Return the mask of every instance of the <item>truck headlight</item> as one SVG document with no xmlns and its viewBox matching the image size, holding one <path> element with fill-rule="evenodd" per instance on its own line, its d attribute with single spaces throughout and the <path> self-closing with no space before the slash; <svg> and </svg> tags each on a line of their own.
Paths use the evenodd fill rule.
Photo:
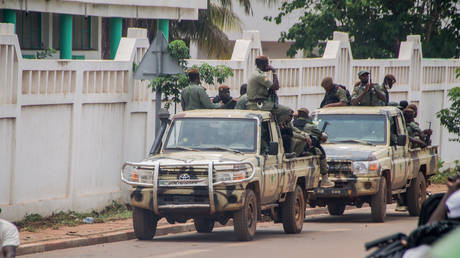
<svg viewBox="0 0 460 258">
<path fill-rule="evenodd" d="M 251 165 L 242 163 L 244 164 L 224 165 L 226 164 L 218 165 L 214 165 L 214 181 L 215 183 L 222 182 L 231 182 L 243 180 L 248 178 L 251 177 L 253 171 Z"/>
<path fill-rule="evenodd" d="M 356 175 L 373 175 L 377 176 L 379 174 L 380 170 L 380 164 L 376 161 L 357 161 L 353 162 L 353 173 Z"/>
<path fill-rule="evenodd" d="M 122 171 L 122 178 L 125 182 L 130 183 L 152 184 L 153 186 L 153 168 L 144 168 L 136 166 L 130 165 L 125 165 Z"/>
</svg>

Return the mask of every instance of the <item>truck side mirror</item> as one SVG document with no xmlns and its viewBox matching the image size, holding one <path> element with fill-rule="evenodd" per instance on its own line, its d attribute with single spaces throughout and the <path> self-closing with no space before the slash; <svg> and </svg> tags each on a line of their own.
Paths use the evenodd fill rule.
<svg viewBox="0 0 460 258">
<path fill-rule="evenodd" d="M 404 146 L 406 145 L 407 137 L 406 135 L 398 135 L 397 140 L 397 145 L 400 146 Z"/>
<path fill-rule="evenodd" d="M 270 142 L 269 149 L 269 155 L 277 155 L 278 153 L 278 142 Z"/>
</svg>

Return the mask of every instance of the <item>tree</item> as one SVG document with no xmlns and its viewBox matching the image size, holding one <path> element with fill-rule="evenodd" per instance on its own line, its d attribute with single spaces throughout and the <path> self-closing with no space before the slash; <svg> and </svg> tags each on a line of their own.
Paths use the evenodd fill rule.
<svg viewBox="0 0 460 258">
<path fill-rule="evenodd" d="M 319 45 L 318 41 L 331 38 L 333 31 L 339 31 L 348 32 L 352 40 L 351 44 L 355 58 L 389 58 L 398 56 L 400 43 L 408 34 L 421 34 L 423 53 L 424 57 L 432 57 L 445 58 L 458 57 L 460 53 L 460 18 L 458 0 L 368 0 L 364 1 L 358 0 L 295 0 L 283 3 L 279 14 L 275 17 L 265 17 L 265 19 L 280 24 L 286 16 L 305 10 L 298 20 L 288 31 L 281 34 L 280 41 L 294 41 L 287 53 L 290 56 L 294 56 L 298 50 L 304 50 L 307 56 L 314 56 L 313 49 L 319 46 L 321 55 L 325 45 Z"/>
<path fill-rule="evenodd" d="M 241 22 L 237 15 L 233 12 L 233 1 L 229 0 L 208 0 L 208 7 L 204 10 L 199 10 L 199 18 L 195 21 L 171 21 L 171 27 L 170 31 L 172 39 L 182 39 L 188 42 L 192 41 L 196 41 L 199 47 L 207 50 L 209 55 L 219 58 L 228 58 L 232 52 L 231 43 L 226 35 L 223 31 L 241 31 Z M 238 0 L 237 2 L 243 7 L 246 15 L 252 15 L 252 6 L 250 0 Z M 278 2 L 280 0 L 257 0 L 260 2 L 271 4 Z"/>
<path fill-rule="evenodd" d="M 441 109 L 437 114 L 437 116 L 440 120 L 441 125 L 447 128 L 448 132 L 452 133 L 457 134 L 458 137 L 449 139 L 451 141 L 455 141 L 460 142 L 460 87 L 455 87 L 449 90 L 448 95 L 449 99 L 452 103 L 450 107 L 445 109 Z M 456 68 L 456 74 L 457 72 L 456 78 L 460 77 L 460 68 Z"/>
</svg>

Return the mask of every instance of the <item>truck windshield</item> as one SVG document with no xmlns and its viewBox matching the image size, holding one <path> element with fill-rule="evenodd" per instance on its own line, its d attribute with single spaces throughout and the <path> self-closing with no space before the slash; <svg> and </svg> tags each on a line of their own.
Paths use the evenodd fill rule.
<svg viewBox="0 0 460 258">
<path fill-rule="evenodd" d="M 171 126 L 165 142 L 166 144 L 164 148 L 166 150 L 188 149 L 193 150 L 223 150 L 239 152 L 256 152 L 256 137 L 257 131 L 256 120 L 252 119 L 210 118 L 180 118 L 175 120 Z"/>
<path fill-rule="evenodd" d="M 386 144 L 386 119 L 384 115 L 349 114 L 342 114 L 334 115 L 318 115 L 317 119 L 319 129 L 322 129 L 327 120 L 328 124 L 325 130 L 328 135 L 328 142 L 337 143 L 341 143 Z"/>
</svg>

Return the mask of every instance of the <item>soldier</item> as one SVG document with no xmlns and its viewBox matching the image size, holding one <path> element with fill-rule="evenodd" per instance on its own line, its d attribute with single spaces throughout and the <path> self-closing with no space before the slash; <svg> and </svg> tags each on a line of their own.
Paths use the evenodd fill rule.
<svg viewBox="0 0 460 258">
<path fill-rule="evenodd" d="M 312 145 L 311 139 L 308 133 L 304 132 L 293 126 L 292 121 L 294 111 L 290 109 L 282 109 L 279 115 L 280 131 L 282 136 L 283 142 L 283 146 L 285 150 L 287 159 L 296 156 L 301 156 L 305 154 L 305 148 L 311 148 L 311 143 Z"/>
<path fill-rule="evenodd" d="M 247 109 L 247 104 L 248 100 L 247 95 L 247 84 L 245 83 L 241 85 L 240 90 L 240 97 L 239 97 L 235 107 L 235 109 L 243 109 L 243 110 Z"/>
<path fill-rule="evenodd" d="M 331 77 L 325 77 L 322 81 L 320 86 L 324 88 L 326 92 L 320 106 L 321 108 L 325 107 L 346 106 L 348 103 L 347 91 L 345 90 L 341 87 L 333 83 L 333 81 Z"/>
<path fill-rule="evenodd" d="M 223 109 L 234 109 L 237 103 L 237 101 L 230 96 L 230 90 L 229 86 L 225 85 L 221 85 L 218 89 L 219 94 L 219 98 L 223 105 L 222 106 Z"/>
<path fill-rule="evenodd" d="M 383 91 L 378 84 L 372 83 L 369 80 L 369 72 L 364 70 L 358 73 L 359 78 L 360 80 L 360 84 L 354 87 L 351 99 L 351 104 L 361 106 L 383 106 L 386 100 L 385 95 Z"/>
<path fill-rule="evenodd" d="M 385 99 L 386 97 L 385 104 L 385 105 L 389 106 L 389 94 L 388 90 L 392 89 L 393 85 L 397 82 L 396 81 L 395 77 L 391 74 L 387 74 L 384 78 L 382 86 L 383 91 L 384 89 L 385 95 Z"/>
<path fill-rule="evenodd" d="M 255 61 L 257 68 L 254 74 L 250 78 L 248 82 L 247 93 L 248 98 L 247 109 L 252 110 L 258 110 L 271 111 L 275 118 L 279 122 L 281 113 L 289 111 L 289 108 L 278 104 L 278 98 L 276 92 L 279 88 L 279 84 L 275 68 L 269 65 L 268 57 L 264 56 L 257 56 Z M 273 81 L 268 79 L 265 72 L 272 71 L 272 77 Z"/>
<path fill-rule="evenodd" d="M 184 88 L 181 92 L 181 102 L 182 110 L 184 111 L 198 109 L 216 109 L 222 107 L 218 104 L 211 103 L 210 99 L 207 93 L 205 88 L 201 85 L 199 72 L 197 68 L 193 68 L 188 71 L 188 76 L 190 81 L 190 85 Z"/>
<path fill-rule="evenodd" d="M 407 128 L 408 135 L 410 142 L 410 148 L 414 148 L 421 147 L 423 148 L 427 146 L 425 142 L 421 140 L 420 135 L 421 137 L 421 131 L 419 127 L 414 122 L 414 116 L 415 112 L 411 109 L 410 108 L 406 108 L 403 112 L 406 124 L 406 130 Z"/>
<path fill-rule="evenodd" d="M 421 139 L 423 139 L 427 145 L 429 145 L 431 144 L 431 140 L 430 139 L 432 134 L 432 130 L 430 129 L 426 129 L 420 132 L 420 134 Z M 418 109 L 416 105 L 414 104 L 410 104 L 406 107 L 412 109 L 414 112 L 414 121 L 412 122 L 414 125 L 414 127 L 418 128 L 419 132 L 421 130 L 419 127 L 420 125 L 415 120 L 418 114 Z"/>
<path fill-rule="evenodd" d="M 309 116 L 309 110 L 305 108 L 302 108 L 297 111 L 298 115 L 298 119 L 294 122 L 294 126 L 299 129 L 309 134 L 312 139 L 312 147 L 308 150 L 315 155 L 320 155 L 320 172 L 322 176 L 321 183 L 321 187 L 331 187 L 335 185 L 329 181 L 328 176 L 328 167 L 327 163 L 326 154 L 324 150 L 320 144 L 327 141 L 327 135 L 317 128 L 317 127 Z"/>
</svg>

